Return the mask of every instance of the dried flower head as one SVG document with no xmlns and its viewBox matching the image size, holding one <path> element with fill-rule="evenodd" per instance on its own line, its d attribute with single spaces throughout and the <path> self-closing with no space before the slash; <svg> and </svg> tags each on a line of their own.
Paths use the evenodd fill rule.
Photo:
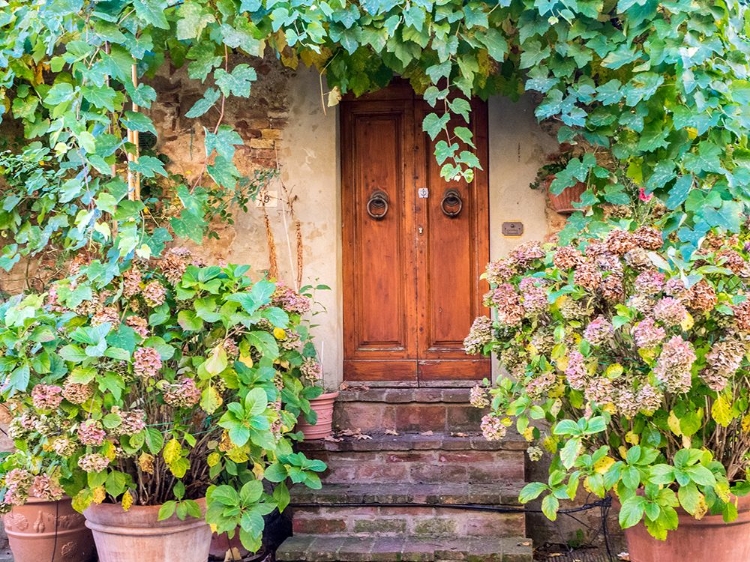
<svg viewBox="0 0 750 562">
<path fill-rule="evenodd" d="M 544 257 L 545 253 L 538 242 L 527 242 L 518 246 L 510 252 L 509 256 L 512 262 L 521 267 L 526 267 L 536 260 Z"/>
<path fill-rule="evenodd" d="M 603 279 L 600 288 L 602 296 L 609 302 L 620 302 L 624 299 L 625 293 L 622 275 L 612 274 Z"/>
<path fill-rule="evenodd" d="M 90 446 L 98 446 L 102 445 L 106 437 L 106 433 L 103 428 L 101 422 L 94 420 L 86 420 L 80 424 L 77 431 L 78 439 L 83 445 Z"/>
<path fill-rule="evenodd" d="M 693 345 L 679 336 L 674 336 L 664 344 L 656 365 L 654 369 L 654 374 L 657 380 L 671 393 L 685 393 L 692 387 L 691 370 L 696 357 Z"/>
<path fill-rule="evenodd" d="M 609 252 L 621 256 L 625 254 L 636 247 L 637 243 L 632 234 L 628 231 L 620 229 L 614 229 L 608 233 L 605 243 Z"/>
<path fill-rule="evenodd" d="M 597 346 L 602 344 L 609 340 L 614 332 L 613 326 L 607 319 L 600 315 L 591 321 L 585 329 L 583 335 L 586 340 L 593 345 Z"/>
<path fill-rule="evenodd" d="M 78 466 L 87 473 L 93 473 L 100 472 L 105 469 L 106 469 L 110 462 L 110 459 L 99 453 L 84 454 L 78 461 Z"/>
<path fill-rule="evenodd" d="M 645 250 L 654 251 L 661 249 L 663 245 L 663 241 L 661 232 L 653 227 L 646 226 L 638 227 L 633 234 L 633 239 L 637 245 Z"/>
<path fill-rule="evenodd" d="M 485 345 L 492 340 L 492 320 L 485 316 L 480 316 L 474 320 L 469 333 L 463 342 L 464 348 L 467 354 L 475 355 L 481 353 Z"/>
<path fill-rule="evenodd" d="M 716 305 L 718 300 L 714 288 L 705 279 L 701 279 L 690 288 L 688 306 L 692 309 L 699 312 L 710 312 Z"/>
<path fill-rule="evenodd" d="M 584 390 L 588 380 L 588 374 L 584 356 L 576 350 L 574 350 L 569 354 L 567 366 L 564 371 L 569 386 L 575 390 Z"/>
<path fill-rule="evenodd" d="M 487 396 L 487 392 L 486 389 L 476 384 L 470 391 L 470 404 L 475 407 L 480 408 L 486 407 L 490 405 L 490 401 Z"/>
<path fill-rule="evenodd" d="M 486 268 L 486 277 L 488 282 L 492 285 L 497 285 L 511 279 L 516 272 L 516 266 L 509 258 L 503 258 L 489 263 Z"/>
<path fill-rule="evenodd" d="M 634 287 L 637 292 L 649 295 L 654 295 L 662 291 L 665 285 L 665 275 L 657 270 L 651 269 L 647 269 L 640 273 L 636 278 L 634 282 Z"/>
<path fill-rule="evenodd" d="M 62 388 L 56 385 L 37 384 L 32 390 L 32 399 L 35 408 L 42 410 L 55 410 L 63 400 Z"/>
<path fill-rule="evenodd" d="M 656 319 L 668 326 L 678 326 L 688 319 L 689 313 L 681 301 L 671 297 L 664 297 L 657 302 L 653 309 L 653 314 Z"/>
<path fill-rule="evenodd" d="M 189 408 L 194 406 L 199 403 L 201 396 L 201 392 L 192 378 L 186 377 L 182 377 L 176 383 L 165 385 L 162 390 L 164 401 L 169 405 L 176 408 Z"/>
<path fill-rule="evenodd" d="M 152 280 L 143 287 L 142 295 L 147 304 L 151 307 L 157 307 L 163 304 L 166 299 L 166 288 L 157 280 Z"/>
<path fill-rule="evenodd" d="M 511 283 L 503 283 L 489 293 L 489 300 L 497 309 L 497 320 L 502 324 L 513 326 L 519 325 L 523 319 L 525 311 L 521 304 L 520 297 Z"/>
<path fill-rule="evenodd" d="M 563 270 L 568 270 L 576 267 L 583 262 L 583 257 L 580 251 L 571 246 L 558 247 L 554 255 L 553 262 L 556 268 Z"/>
<path fill-rule="evenodd" d="M 653 317 L 647 317 L 632 328 L 632 334 L 638 347 L 644 349 L 652 348 L 663 342 L 666 337 L 666 330 L 657 324 Z"/>
<path fill-rule="evenodd" d="M 142 347 L 135 350 L 134 355 L 133 370 L 137 377 L 146 378 L 155 377 L 159 372 L 162 367 L 162 361 L 159 353 L 156 349 L 149 347 Z"/>
<path fill-rule="evenodd" d="M 125 321 L 126 325 L 133 329 L 133 330 L 143 338 L 147 338 L 149 335 L 149 326 L 148 321 L 144 318 L 136 315 L 132 315 L 127 317 Z"/>
<path fill-rule="evenodd" d="M 498 441 L 503 439 L 507 432 L 507 428 L 500 417 L 494 414 L 488 414 L 482 417 L 481 424 L 480 425 L 484 438 L 490 441 Z"/>
</svg>

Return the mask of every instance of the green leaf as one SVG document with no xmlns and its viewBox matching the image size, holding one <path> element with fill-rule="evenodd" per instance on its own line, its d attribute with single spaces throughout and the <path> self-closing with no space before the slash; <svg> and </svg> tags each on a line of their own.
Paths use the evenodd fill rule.
<svg viewBox="0 0 750 562">
<path fill-rule="evenodd" d="M 56 106 L 72 100 L 75 95 L 75 89 L 70 83 L 60 82 L 54 85 L 47 93 L 44 99 L 45 104 L 52 106 Z"/>
<path fill-rule="evenodd" d="M 160 508 L 158 512 L 157 520 L 162 521 L 170 518 L 174 514 L 176 506 L 176 502 L 171 500 L 164 503 Z"/>
<path fill-rule="evenodd" d="M 688 485 L 680 486 L 678 493 L 678 497 L 680 504 L 689 514 L 694 515 L 698 510 L 704 498 L 702 494 L 698 490 L 694 483 L 690 482 Z"/>
<path fill-rule="evenodd" d="M 665 205 L 671 210 L 676 209 L 685 202 L 692 187 L 694 179 L 692 175 L 685 175 L 680 177 L 679 177 L 673 186 L 670 190 Z"/>
<path fill-rule="evenodd" d="M 229 73 L 219 67 L 214 73 L 215 83 L 224 96 L 234 95 L 245 98 L 249 97 L 252 83 L 257 77 L 255 69 L 244 63 L 238 65 Z"/>
<path fill-rule="evenodd" d="M 527 503 L 537 498 L 543 492 L 549 488 L 546 484 L 539 482 L 532 482 L 525 485 L 522 489 L 519 494 L 519 501 L 523 504 Z"/>
<path fill-rule="evenodd" d="M 202 390 L 200 404 L 201 408 L 208 414 L 212 414 L 220 407 L 223 402 L 221 395 L 214 386 L 210 386 Z"/>
<path fill-rule="evenodd" d="M 215 21 L 215 17 L 201 5 L 196 3 L 184 3 L 177 12 L 179 17 L 176 28 L 176 36 L 178 40 L 185 40 L 198 38 L 207 25 Z"/>
<path fill-rule="evenodd" d="M 199 318 L 193 310 L 183 310 L 178 313 L 178 324 L 186 331 L 198 332 L 203 329 L 203 320 Z"/>
<path fill-rule="evenodd" d="M 146 155 L 141 155 L 137 161 L 131 161 L 129 164 L 130 169 L 135 172 L 139 173 L 148 178 L 154 178 L 157 174 L 166 177 L 167 173 L 162 162 L 158 158 Z"/>
<path fill-rule="evenodd" d="M 550 494 L 543 499 L 541 508 L 543 513 L 549 520 L 554 521 L 557 519 L 557 512 L 559 508 L 559 501 L 554 495 Z"/>
<path fill-rule="evenodd" d="M 167 2 L 160 0 L 134 0 L 133 2 L 138 18 L 155 27 L 168 30 L 169 26 L 165 13 L 168 6 Z"/>
<path fill-rule="evenodd" d="M 141 113 L 130 111 L 125 111 L 123 117 L 120 118 L 122 125 L 128 129 L 140 132 L 150 132 L 156 136 L 157 132 L 151 119 L 147 116 Z"/>
<path fill-rule="evenodd" d="M 619 523 L 623 529 L 629 528 L 637 524 L 642 518 L 644 513 L 646 501 L 644 497 L 638 495 L 634 495 L 623 502 L 619 516 Z"/>
<path fill-rule="evenodd" d="M 244 400 L 244 408 L 247 416 L 256 416 L 262 414 L 268 408 L 268 399 L 265 390 L 256 387 L 249 391 Z"/>
</svg>

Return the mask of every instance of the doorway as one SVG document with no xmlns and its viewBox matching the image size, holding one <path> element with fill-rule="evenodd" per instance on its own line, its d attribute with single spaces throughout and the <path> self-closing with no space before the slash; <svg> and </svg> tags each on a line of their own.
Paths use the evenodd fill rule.
<svg viewBox="0 0 750 562">
<path fill-rule="evenodd" d="M 489 258 L 489 217 L 487 123 L 486 103 L 472 102 L 472 128 L 477 154 L 484 170 L 477 170 L 473 182 L 445 182 L 440 176 L 440 168 L 433 154 L 434 145 L 421 128 L 423 117 L 434 109 L 416 95 L 408 84 L 400 82 L 375 94 L 341 102 L 341 132 L 344 306 L 344 380 L 415 386 L 478 380 L 490 376 L 490 359 L 465 355 L 462 343 L 475 317 L 488 312 L 482 305 L 482 295 L 488 290 L 486 282 L 479 278 Z"/>
</svg>

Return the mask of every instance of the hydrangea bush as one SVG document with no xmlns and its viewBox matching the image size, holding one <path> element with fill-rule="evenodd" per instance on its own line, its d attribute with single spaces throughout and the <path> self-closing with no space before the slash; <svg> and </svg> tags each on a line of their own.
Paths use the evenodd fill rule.
<svg viewBox="0 0 750 562">
<path fill-rule="evenodd" d="M 484 275 L 492 287 L 484 299 L 494 318 L 478 317 L 464 343 L 468 353 L 497 354 L 506 372 L 492 389 L 476 387 L 471 396 L 473 405 L 492 408 L 481 423 L 486 439 L 503 439 L 512 424 L 530 443 L 528 454 L 532 461 L 550 455 L 549 481 L 528 484 L 520 494 L 524 503 L 543 495 L 542 508 L 548 517 L 555 520 L 560 499 L 574 498 L 580 485 L 602 497 L 612 490 L 621 500 L 620 523 L 625 529 L 643 520 L 651 535 L 661 539 L 678 526 L 677 506 L 699 519 L 707 513 L 722 514 L 726 522 L 737 517 L 736 496 L 747 493 L 747 472 L 750 467 L 750 299 L 750 245 L 747 232 L 733 237 L 708 236 L 697 253 L 687 260 L 663 241 L 661 231 L 645 225 L 633 230 L 613 229 L 603 238 L 581 238 L 569 246 L 522 244 L 506 258 L 490 263 Z"/>
<path fill-rule="evenodd" d="M 82 512 L 91 503 L 119 502 L 126 511 L 133 505 L 162 505 L 159 517 L 201 515 L 196 499 L 208 495 L 207 519 L 220 533 L 241 525 L 241 541 L 252 550 L 259 548 L 264 515 L 289 503 L 286 479 L 320 488 L 318 474 L 326 466 L 292 451 L 298 412 L 309 412 L 309 400 L 321 391 L 302 382 L 320 369 L 303 315 L 310 310 L 310 300 L 288 288 L 265 280 L 251 282 L 245 266 L 205 267 L 184 250 L 174 248 L 160 260 L 140 261 L 94 294 L 73 267 L 71 278 L 51 284 L 47 293 L 14 298 L 0 307 L 2 398 L 13 417 L 9 430 L 18 450 L 5 459 L 0 475 L 0 509 L 24 503 L 29 495 L 56 500 L 66 493 L 72 497 L 74 507 Z M 272 491 L 262 480 L 278 483 Z"/>
</svg>

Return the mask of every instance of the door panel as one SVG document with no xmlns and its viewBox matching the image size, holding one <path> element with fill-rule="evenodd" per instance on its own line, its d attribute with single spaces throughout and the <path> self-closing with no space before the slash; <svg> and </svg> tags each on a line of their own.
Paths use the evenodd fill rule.
<svg viewBox="0 0 750 562">
<path fill-rule="evenodd" d="M 482 307 L 481 296 L 487 289 L 487 284 L 479 279 L 489 255 L 489 223 L 487 178 L 484 170 L 477 170 L 473 181 L 469 185 L 464 181 L 445 182 L 440 175 L 440 166 L 434 158 L 434 146 L 425 132 L 420 137 L 418 153 L 422 162 L 422 173 L 430 194 L 429 198 L 418 200 L 418 217 L 421 212 L 428 227 L 418 242 L 425 247 L 419 250 L 420 260 L 417 267 L 426 274 L 419 277 L 420 292 L 418 296 L 420 317 L 419 322 L 419 379 L 480 379 L 489 375 L 488 359 L 467 356 L 463 349 L 463 342 L 475 317 L 488 312 Z M 475 152 L 486 169 L 488 163 L 486 136 L 482 133 L 486 124 L 486 104 L 474 103 L 471 126 L 476 146 Z M 433 109 L 425 103 L 418 105 L 417 122 Z M 452 126 L 467 126 L 462 117 L 454 117 Z M 471 149 L 461 144 L 460 150 Z"/>
<path fill-rule="evenodd" d="M 408 235 L 413 219 L 413 207 L 406 201 L 405 170 L 413 167 L 412 152 L 405 149 L 406 143 L 412 143 L 413 115 L 410 102 L 374 102 L 366 106 L 358 104 L 342 112 L 342 176 L 347 178 L 342 196 L 345 237 L 344 247 L 345 309 L 345 372 L 356 378 L 394 380 L 416 380 L 416 365 L 413 360 L 397 367 L 387 363 L 399 359 L 412 359 L 416 354 L 415 322 L 416 306 L 414 297 L 415 269 L 413 244 Z M 370 198 L 379 193 L 386 199 L 386 204 Z"/>
<path fill-rule="evenodd" d="M 479 276 L 489 257 L 488 183 L 485 171 L 478 171 L 473 183 L 443 181 L 433 155 L 433 145 L 421 128 L 422 118 L 431 110 L 427 104 L 399 90 L 392 95 L 370 100 L 343 101 L 341 107 L 341 127 L 344 305 L 344 380 L 393 382 L 400 384 L 417 384 L 421 381 L 480 379 L 491 374 L 489 359 L 468 357 L 463 350 L 463 341 L 475 316 L 482 314 L 481 297 L 486 287 L 480 287 Z M 485 169 L 487 164 L 486 105 L 475 104 L 471 127 L 477 144 L 476 152 Z M 379 194 L 387 198 L 387 213 L 384 205 L 372 197 Z M 418 188 L 426 187 L 430 196 L 420 199 Z M 443 202 L 448 189 L 456 191 Z"/>
</svg>

